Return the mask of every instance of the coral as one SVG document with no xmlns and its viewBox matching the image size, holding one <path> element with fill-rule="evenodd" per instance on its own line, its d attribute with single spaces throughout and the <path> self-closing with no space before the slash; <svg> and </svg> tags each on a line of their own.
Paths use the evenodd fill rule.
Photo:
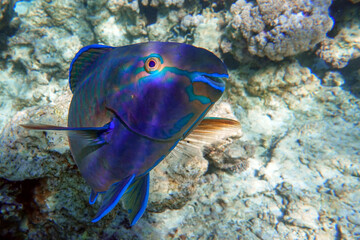
<svg viewBox="0 0 360 240">
<path fill-rule="evenodd" d="M 238 172 L 242 172 L 248 168 L 248 159 L 254 156 L 255 150 L 255 146 L 245 142 L 239 140 L 231 139 L 227 139 L 229 140 L 216 143 L 204 149 L 204 156 L 209 162 L 210 166 L 230 173 Z"/>
<path fill-rule="evenodd" d="M 150 6 L 154 7 L 158 7 L 160 5 L 164 5 L 166 7 L 176 6 L 177 7 L 182 7 L 184 3 L 184 0 L 142 0 L 141 3 L 142 5 L 147 6 L 150 4 Z"/>
<path fill-rule="evenodd" d="M 352 9 L 344 11 L 346 12 L 344 17 L 345 19 L 339 22 L 339 26 L 337 26 L 340 30 L 334 38 L 328 38 L 321 42 L 321 46 L 316 52 L 318 56 L 328 63 L 334 68 L 342 68 L 346 66 L 350 60 L 355 59 L 360 57 L 360 30 L 359 32 L 360 19 L 359 15 L 360 11 L 360 7 L 353 7 Z"/>
<path fill-rule="evenodd" d="M 344 84 L 345 82 L 345 81 L 340 73 L 335 71 L 329 71 L 328 73 L 327 71 L 322 79 L 322 85 L 325 86 L 340 86 Z"/>
<path fill-rule="evenodd" d="M 184 31 L 191 27 L 195 27 L 195 28 L 201 23 L 204 21 L 204 17 L 201 15 L 191 16 L 193 15 L 187 15 L 181 20 L 180 27 Z"/>
<path fill-rule="evenodd" d="M 23 227 L 17 224 L 17 223 L 21 222 L 23 213 L 24 205 L 16 200 L 20 193 L 22 189 L 18 186 L 14 186 L 4 179 L 0 179 L 0 206 L 1 204 L 0 210 L 1 214 L 0 215 L 0 223 L 2 227 L 0 231 L 0 236 L 4 236 L 8 238 L 15 237 L 21 237 L 20 228 Z"/>
<path fill-rule="evenodd" d="M 249 159 L 249 167 L 237 180 L 237 186 L 228 191 L 239 191 L 238 201 L 242 201 L 246 207 L 234 202 L 227 204 L 226 209 L 234 209 L 238 212 L 244 211 L 249 215 L 258 213 L 256 221 L 243 215 L 232 218 L 234 219 L 245 219 L 239 223 L 235 222 L 233 227 L 241 230 L 242 237 L 249 238 L 249 230 L 244 229 L 247 224 L 258 237 L 273 238 L 286 235 L 291 238 L 304 238 L 307 234 L 319 237 L 331 238 L 338 233 L 345 238 L 352 238 L 359 235 L 359 229 L 357 225 L 359 204 L 356 200 L 360 192 L 357 179 L 360 169 L 358 159 L 359 124 L 360 114 L 359 109 L 360 103 L 357 98 L 340 87 L 345 78 L 340 72 L 328 71 L 321 81 L 310 69 L 295 62 L 285 61 L 281 64 L 269 63 L 256 71 L 248 73 L 250 77 L 244 79 L 243 73 L 239 70 L 233 71 L 238 97 L 237 104 L 242 105 L 246 99 L 246 110 L 239 108 L 237 115 L 242 121 L 244 135 L 240 141 L 256 142 L 255 156 Z M 212 200 L 208 205 L 214 204 L 217 200 Z M 341 233 L 337 230 L 336 226 L 340 226 Z M 235 184 L 230 179 L 228 185 Z M 226 185 L 226 180 L 222 179 L 223 184 Z M 280 216 L 282 222 L 277 222 Z M 222 220 L 227 216 L 221 216 Z M 310 229 L 304 231 L 299 229 Z"/>
<path fill-rule="evenodd" d="M 15 17 L 14 19 L 14 12 L 13 8 L 15 1 L 13 0 L 2 0 L 4 1 L 0 1 L 0 52 L 7 49 L 7 45 L 8 37 L 14 34 L 16 31 L 18 27 L 19 23 Z"/>
<path fill-rule="evenodd" d="M 264 68 L 260 70 L 250 78 L 247 84 L 246 88 L 248 92 L 256 96 L 263 96 L 271 92 L 272 92 L 278 95 L 285 95 L 291 93 L 295 95 L 301 94 L 302 98 L 309 94 L 309 90 L 319 87 L 320 82 L 311 72 L 308 68 L 301 67 L 298 62 L 291 62 L 280 65 L 273 64 Z M 303 87 L 307 88 L 307 91 L 296 91 Z"/>
<path fill-rule="evenodd" d="M 60 173 L 74 164 L 70 156 L 70 152 L 67 145 L 67 136 L 63 134 L 54 132 L 48 134 L 38 131 L 27 131 L 18 124 L 26 124 L 32 121 L 55 124 L 65 126 L 67 117 L 66 111 L 70 102 L 70 93 L 59 99 L 54 105 L 28 108 L 26 110 L 18 112 L 4 128 L 0 136 L 1 148 L 0 177 L 15 181 L 21 181 L 27 179 L 41 178 L 47 176 L 59 176 Z"/>
<path fill-rule="evenodd" d="M 208 49 L 216 54 L 219 52 L 220 39 L 222 35 L 222 31 L 220 29 L 220 23 L 219 25 L 220 19 L 219 14 L 211 12 L 212 11 L 204 11 L 203 14 L 204 18 L 202 22 L 200 23 L 199 24 L 194 32 L 194 40 L 193 44 L 197 46 L 203 47 Z"/>
<path fill-rule="evenodd" d="M 191 200 L 197 188 L 197 183 L 199 179 L 207 170 L 208 166 L 208 162 L 201 157 L 201 153 L 199 150 L 198 156 L 193 157 L 184 155 L 180 159 L 173 157 L 169 157 L 152 171 L 151 178 L 152 185 L 150 189 L 151 193 L 149 200 L 149 205 L 148 210 L 151 212 L 163 212 L 167 209 L 180 209 L 190 200 Z"/>
<path fill-rule="evenodd" d="M 169 33 L 175 24 L 170 17 L 166 17 L 166 18 L 157 19 L 159 20 L 155 23 L 148 26 L 147 27 L 148 37 L 150 41 L 160 40 L 161 41 L 168 41 L 171 36 Z"/>
<path fill-rule="evenodd" d="M 106 4 L 109 9 L 113 14 L 117 14 L 119 11 L 123 13 L 126 13 L 128 9 L 135 12 L 139 13 L 140 10 L 138 4 L 139 4 L 138 1 L 131 1 L 131 2 L 123 0 L 108 0 Z"/>
<path fill-rule="evenodd" d="M 359 183 L 353 179 L 359 174 L 352 172 L 338 171 L 341 164 L 346 168 L 350 167 L 347 162 L 352 162 L 354 155 L 358 148 L 354 145 L 356 140 L 359 129 L 348 128 L 351 123 L 347 123 L 343 120 L 337 118 L 336 125 L 327 121 L 321 121 L 313 122 L 305 127 L 295 128 L 289 131 L 280 139 L 271 155 L 270 161 L 259 171 L 259 176 L 271 182 L 275 185 L 280 184 L 284 185 L 280 179 L 286 179 L 288 191 L 282 195 L 288 195 L 288 200 L 284 220 L 295 226 L 319 229 L 319 222 L 317 222 L 320 206 L 328 215 L 335 214 L 339 214 L 345 216 L 354 214 L 359 207 L 358 203 L 355 199 L 359 193 Z M 301 201 L 294 200 L 295 189 L 303 189 L 308 192 L 307 197 Z M 335 136 L 339 136 L 343 134 L 348 134 L 349 138 L 344 138 L 339 142 Z M 294 156 L 299 156 L 299 162 L 288 161 Z M 329 196 L 324 192 L 329 191 L 341 191 Z M 331 201 L 334 205 L 322 205 L 326 201 Z M 355 168 L 359 170 L 360 164 L 353 162 Z M 318 196 L 316 186 L 322 187 Z M 300 183 L 297 179 L 300 175 L 304 178 Z M 296 142 L 302 147 L 295 147 Z M 341 179 L 340 184 L 333 184 Z M 341 204 L 345 201 L 348 205 Z M 317 170 L 320 174 L 314 174 Z M 353 224 L 350 228 L 356 227 Z M 333 211 L 341 211 L 338 213 Z"/>
<path fill-rule="evenodd" d="M 251 54 L 263 57 L 265 56 L 274 61 L 282 60 L 285 57 L 292 56 L 310 49 L 325 38 L 325 34 L 332 28 L 333 22 L 328 13 L 328 9 L 331 3 L 330 0 L 322 1 L 324 0 L 311 1 L 307 0 L 287 1 L 276 0 L 278 1 L 258 0 L 255 2 L 246 2 L 243 0 L 239 0 L 232 5 L 230 10 L 232 17 L 229 28 L 234 29 L 228 31 L 228 39 L 235 43 L 233 48 L 235 49 L 236 43 L 241 36 L 246 40 L 248 50 Z M 239 55 L 238 59 L 242 59 Z"/>
<path fill-rule="evenodd" d="M 21 218 L 20 213 L 23 209 L 23 205 L 20 203 L 16 201 L 16 197 L 14 195 L 19 193 L 20 192 L 18 188 L 14 187 L 13 187 L 5 180 L 1 179 L 0 182 L 1 193 L 0 194 L 1 209 L 0 209 L 2 220 L 2 221 L 11 219 L 12 217 L 15 221 L 20 219 Z"/>
<path fill-rule="evenodd" d="M 333 22 L 329 15 L 330 0 L 302 0 L 290 1 L 248 0 L 228 1 L 188 0 L 123 0 L 77 1 L 43 0 L 21 1 L 5 0 L 0 3 L 0 209 L 0 239 L 7 239 L 97 239 L 335 239 L 357 239 L 360 235 L 359 195 L 360 191 L 359 136 L 360 109 L 359 92 L 360 77 L 359 62 L 359 6 L 350 2 L 334 1 L 331 9 L 335 22 L 335 28 L 329 33 Z M 28 131 L 20 127 L 20 123 L 36 122 L 66 125 L 67 111 L 71 96 L 67 79 L 70 62 L 80 48 L 93 43 L 120 45 L 148 40 L 185 42 L 209 49 L 225 59 L 230 75 L 222 102 L 214 106 L 211 116 L 233 118 L 235 113 L 243 128 L 234 136 L 193 151 L 189 154 L 177 154 L 179 158 L 170 156 L 152 171 L 149 204 L 146 212 L 137 225 L 130 227 L 124 210 L 121 204 L 96 224 L 89 222 L 100 206 L 103 194 L 92 207 L 88 202 L 90 189 L 80 174 L 70 154 L 66 135 L 54 132 Z M 274 62 L 314 48 L 319 42 L 318 59 L 312 54 L 304 54 L 279 62 Z"/>
<path fill-rule="evenodd" d="M 129 42 L 126 37 L 126 29 L 120 24 L 116 23 L 115 17 L 111 16 L 105 21 L 95 27 L 95 31 L 96 35 L 100 36 L 100 41 L 106 45 L 116 46 L 120 46 L 124 45 L 129 44 Z"/>
<path fill-rule="evenodd" d="M 2 30 L 8 24 L 10 16 L 11 16 L 12 8 L 12 1 L 10 0 L 5 0 L 0 2 L 0 30 Z"/>
</svg>

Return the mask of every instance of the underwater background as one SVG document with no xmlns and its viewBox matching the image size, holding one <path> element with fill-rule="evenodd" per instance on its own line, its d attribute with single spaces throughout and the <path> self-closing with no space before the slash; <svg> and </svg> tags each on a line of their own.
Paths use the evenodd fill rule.
<svg viewBox="0 0 360 240">
<path fill-rule="evenodd" d="M 37 0 L 27 1 L 1 0 L 0 6 L 0 239 L 301 239 L 360 239 L 360 0 L 355 0 L 226 0 L 222 1 L 192 0 L 71 0 Z M 151 172 L 149 204 L 145 213 L 135 226 L 130 228 L 126 213 L 120 204 L 111 212 L 97 223 L 90 222 L 100 205 L 90 206 L 87 198 L 91 190 L 80 174 L 69 150 L 67 136 L 55 132 L 27 131 L 18 124 L 34 122 L 66 126 L 68 110 L 72 95 L 68 83 L 68 72 L 72 59 L 81 48 L 90 44 L 102 44 L 120 46 L 147 41 L 160 41 L 183 42 L 210 50 L 224 61 L 229 70 L 226 93 L 208 115 L 235 118 L 241 122 L 241 131 L 228 138 L 203 148 L 196 157 L 186 156 L 176 160 L 166 159 Z"/>
</svg>

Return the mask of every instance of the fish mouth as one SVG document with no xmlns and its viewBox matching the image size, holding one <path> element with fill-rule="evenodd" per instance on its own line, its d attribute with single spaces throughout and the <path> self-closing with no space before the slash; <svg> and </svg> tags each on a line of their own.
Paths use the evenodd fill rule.
<svg viewBox="0 0 360 240">
<path fill-rule="evenodd" d="M 209 84 L 210 86 L 223 92 L 225 89 L 225 82 L 223 79 L 228 77 L 228 75 L 226 74 L 205 74 L 203 73 L 197 76 L 198 77 L 193 78 L 192 82 L 203 82 Z"/>
<path fill-rule="evenodd" d="M 225 89 L 225 83 L 222 78 L 218 77 L 210 76 L 203 76 L 209 80 L 209 84 L 213 87 L 222 91 L 226 90 Z"/>
<path fill-rule="evenodd" d="M 219 85 L 224 84 L 223 77 L 219 77 L 211 76 L 204 75 L 204 77 L 208 79 L 214 83 L 219 84 Z"/>
</svg>

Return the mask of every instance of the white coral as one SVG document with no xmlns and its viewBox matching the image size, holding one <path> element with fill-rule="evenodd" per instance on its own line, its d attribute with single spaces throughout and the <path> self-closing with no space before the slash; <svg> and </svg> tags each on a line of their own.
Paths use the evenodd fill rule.
<svg viewBox="0 0 360 240">
<path fill-rule="evenodd" d="M 186 15 L 182 20 L 180 24 L 180 26 L 184 31 L 192 27 L 196 27 L 201 23 L 204 21 L 204 17 L 201 15 L 196 15 L 194 16 L 190 15 Z"/>
<path fill-rule="evenodd" d="M 333 22 L 329 15 L 328 11 L 331 1 L 329 0 L 323 1 L 317 0 L 310 2 L 310 0 L 282 1 L 257 0 L 255 5 L 251 3 L 245 3 L 244 0 L 239 0 L 231 6 L 230 12 L 233 16 L 231 23 L 231 27 L 239 33 L 232 36 L 234 42 L 238 40 L 240 34 L 245 38 L 248 44 L 248 49 L 251 54 L 263 57 L 265 56 L 272 60 L 278 61 L 288 56 L 292 56 L 310 49 L 318 43 L 326 38 L 326 33 L 333 27 Z"/>
</svg>

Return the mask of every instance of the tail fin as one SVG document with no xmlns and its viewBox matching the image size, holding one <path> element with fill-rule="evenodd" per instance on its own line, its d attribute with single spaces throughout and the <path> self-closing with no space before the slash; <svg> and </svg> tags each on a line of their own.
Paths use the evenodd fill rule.
<svg viewBox="0 0 360 240">
<path fill-rule="evenodd" d="M 145 211 L 148 202 L 149 190 L 149 184 L 150 180 L 149 178 L 149 174 L 146 174 L 146 175 L 138 179 L 129 187 L 124 196 L 124 202 L 125 208 L 129 209 L 128 210 L 129 218 L 131 226 L 135 225 L 137 221 L 138 221 Z"/>
<path fill-rule="evenodd" d="M 130 185 L 133 180 L 135 176 L 135 174 L 133 174 L 123 180 L 112 185 L 106 192 L 102 205 L 99 210 L 92 222 L 96 222 L 98 221 L 107 214 L 114 208 Z"/>
</svg>

